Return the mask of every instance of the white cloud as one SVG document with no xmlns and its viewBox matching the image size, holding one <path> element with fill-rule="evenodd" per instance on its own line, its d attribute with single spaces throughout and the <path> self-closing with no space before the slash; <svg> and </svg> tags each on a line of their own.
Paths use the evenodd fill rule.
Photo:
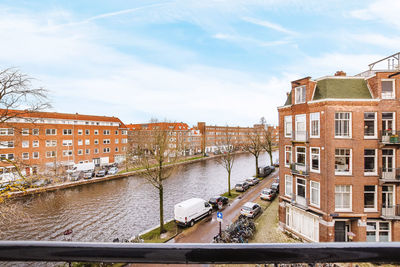
<svg viewBox="0 0 400 267">
<path fill-rule="evenodd" d="M 296 33 L 290 30 L 289 30 L 278 24 L 273 23 L 265 20 L 261 20 L 253 18 L 247 17 L 245 17 L 241 19 L 245 20 L 244 21 L 271 29 L 276 31 L 284 33 L 290 35 L 296 35 Z"/>
<path fill-rule="evenodd" d="M 400 6 L 400 1 L 394 0 L 378 0 L 368 5 L 366 8 L 351 11 L 350 14 L 354 17 L 363 20 L 377 20 L 400 29 L 400 18 L 399 14 Z"/>
<path fill-rule="evenodd" d="M 368 33 L 364 34 L 347 34 L 345 39 L 349 40 L 356 41 L 365 45 L 365 44 L 369 44 L 392 50 L 397 51 L 399 50 L 400 38 L 400 36 L 393 36 L 389 37 L 378 33 Z"/>
<path fill-rule="evenodd" d="M 281 40 L 269 41 L 264 41 L 248 37 L 238 35 L 226 34 L 219 33 L 214 35 L 213 34 L 213 38 L 223 40 L 231 41 L 240 45 L 242 45 L 248 47 L 249 43 L 252 46 L 256 46 L 265 47 L 283 45 L 291 43 L 290 42 L 290 41 L 285 39 Z"/>
</svg>

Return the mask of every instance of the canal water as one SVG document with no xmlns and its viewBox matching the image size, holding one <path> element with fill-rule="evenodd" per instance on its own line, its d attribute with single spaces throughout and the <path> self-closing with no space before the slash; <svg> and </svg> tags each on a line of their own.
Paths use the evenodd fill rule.
<svg viewBox="0 0 400 267">
<path fill-rule="evenodd" d="M 26 216 L 17 216 L 0 225 L 0 239 L 5 240 L 65 240 L 64 230 L 72 229 L 73 233 L 67 237 L 73 241 L 87 241 L 110 242 L 115 238 L 129 238 L 145 230 L 155 226 L 159 223 L 158 191 L 143 178 L 138 175 L 126 178 L 103 182 L 47 193 L 30 198 L 29 201 L 18 201 L 17 204 Z M 218 164 L 214 158 L 205 161 L 187 164 L 178 169 L 169 179 L 164 182 L 164 206 L 165 220 L 173 219 L 173 208 L 175 204 L 192 197 L 199 197 L 207 200 L 213 196 L 227 191 L 227 175 L 225 169 Z M 236 157 L 231 176 L 231 186 L 255 174 L 255 166 L 254 157 L 249 154 L 241 154 Z M 269 164 L 269 154 L 263 153 L 259 160 L 259 166 Z M 278 157 L 278 153 L 274 152 L 274 162 Z"/>
</svg>

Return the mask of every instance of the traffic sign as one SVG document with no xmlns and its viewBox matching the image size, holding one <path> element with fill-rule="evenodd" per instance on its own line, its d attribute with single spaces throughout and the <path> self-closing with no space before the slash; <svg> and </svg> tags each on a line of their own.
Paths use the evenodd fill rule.
<svg viewBox="0 0 400 267">
<path fill-rule="evenodd" d="M 217 221 L 222 222 L 223 218 L 223 216 L 222 212 L 217 212 Z"/>
</svg>

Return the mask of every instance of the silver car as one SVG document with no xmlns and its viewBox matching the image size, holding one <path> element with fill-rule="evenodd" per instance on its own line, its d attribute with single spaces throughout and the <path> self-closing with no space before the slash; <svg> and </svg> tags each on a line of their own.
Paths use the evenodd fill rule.
<svg viewBox="0 0 400 267">
<path fill-rule="evenodd" d="M 245 216 L 252 218 L 253 218 L 258 215 L 261 211 L 261 207 L 257 203 L 251 202 L 246 202 L 242 207 L 240 213 Z"/>
</svg>

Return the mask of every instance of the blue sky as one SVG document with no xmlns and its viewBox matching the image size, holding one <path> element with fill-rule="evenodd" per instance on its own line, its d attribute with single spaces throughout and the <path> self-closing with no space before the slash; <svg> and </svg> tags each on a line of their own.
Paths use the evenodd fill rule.
<svg viewBox="0 0 400 267">
<path fill-rule="evenodd" d="M 94 1 L 26 1 L 10 0 L 0 2 L 0 68 L 15 67 L 37 79 L 36 83 L 49 89 L 54 111 L 60 112 L 117 116 L 127 123 L 147 122 L 153 117 L 175 121 L 183 121 L 192 125 L 199 121 L 205 121 L 210 124 L 249 126 L 258 122 L 261 116 L 265 116 L 270 124 L 277 124 L 277 107 L 283 104 L 291 81 L 306 76 L 318 77 L 332 74 L 339 69 L 351 75 L 364 71 L 370 63 L 400 50 L 400 1 L 379 0 L 375 1 L 255 0 L 226 0 Z"/>
</svg>

